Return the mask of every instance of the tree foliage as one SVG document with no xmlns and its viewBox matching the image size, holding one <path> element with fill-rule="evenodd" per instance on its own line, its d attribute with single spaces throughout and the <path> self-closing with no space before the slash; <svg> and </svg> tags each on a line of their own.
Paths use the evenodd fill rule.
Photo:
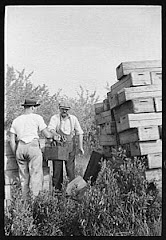
<svg viewBox="0 0 166 240">
<path fill-rule="evenodd" d="M 96 91 L 89 93 L 89 91 L 84 89 L 80 85 L 80 90 L 75 98 L 72 98 L 61 94 L 61 89 L 58 89 L 56 93 L 52 95 L 50 95 L 48 88 L 45 84 L 36 86 L 34 86 L 30 80 L 31 76 L 32 76 L 33 72 L 32 72 L 27 75 L 25 73 L 25 68 L 21 71 L 15 70 L 13 66 L 11 67 L 7 65 L 7 69 L 5 85 L 5 108 L 6 112 L 5 117 L 5 129 L 8 131 L 10 127 L 13 120 L 22 113 L 23 109 L 22 104 L 26 98 L 30 98 L 32 97 L 36 99 L 41 105 L 37 109 L 37 113 L 41 115 L 44 119 L 47 125 L 48 124 L 52 115 L 58 113 L 58 102 L 63 99 L 67 100 L 71 106 L 69 113 L 74 114 L 78 119 L 84 132 L 84 140 L 89 144 L 94 141 L 93 137 L 95 133 L 96 129 L 94 118 L 94 105 L 98 100 L 99 96 L 96 96 Z"/>
</svg>

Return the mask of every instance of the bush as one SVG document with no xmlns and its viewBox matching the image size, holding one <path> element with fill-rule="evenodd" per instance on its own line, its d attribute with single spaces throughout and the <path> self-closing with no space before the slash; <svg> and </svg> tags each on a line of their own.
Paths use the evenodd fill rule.
<svg viewBox="0 0 166 240">
<path fill-rule="evenodd" d="M 20 190 L 17 190 L 16 197 L 13 198 L 12 205 L 8 209 L 8 213 L 5 214 L 5 234 L 15 236 L 28 236 L 32 235 L 39 236 L 161 236 L 161 197 L 155 187 L 155 182 L 149 184 L 146 180 L 144 174 L 144 167 L 139 159 L 133 159 L 126 158 L 124 154 L 119 153 L 108 160 L 103 160 L 101 164 L 102 166 L 95 184 L 92 187 L 89 179 L 87 189 L 82 198 L 77 201 L 75 199 L 75 192 L 73 189 L 73 197 L 66 197 L 67 178 L 63 185 L 62 193 L 59 195 L 53 190 L 52 194 L 46 191 L 41 192 L 38 197 L 26 204 L 22 203 L 21 199 Z M 121 155 L 121 164 L 116 168 L 112 167 L 115 160 L 120 158 Z"/>
</svg>

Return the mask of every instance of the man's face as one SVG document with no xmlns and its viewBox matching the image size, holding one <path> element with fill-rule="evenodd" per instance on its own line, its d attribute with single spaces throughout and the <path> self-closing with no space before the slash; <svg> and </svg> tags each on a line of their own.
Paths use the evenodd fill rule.
<svg viewBox="0 0 166 240">
<path fill-rule="evenodd" d="M 63 118 L 67 117 L 68 115 L 68 109 L 62 108 L 60 108 L 60 113 Z"/>
</svg>

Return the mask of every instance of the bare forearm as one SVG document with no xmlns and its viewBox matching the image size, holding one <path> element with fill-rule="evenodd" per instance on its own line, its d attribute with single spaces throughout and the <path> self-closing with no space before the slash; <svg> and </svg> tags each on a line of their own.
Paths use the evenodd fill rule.
<svg viewBox="0 0 166 240">
<path fill-rule="evenodd" d="M 79 137 L 79 148 L 83 148 L 83 134 L 80 134 Z"/>
</svg>

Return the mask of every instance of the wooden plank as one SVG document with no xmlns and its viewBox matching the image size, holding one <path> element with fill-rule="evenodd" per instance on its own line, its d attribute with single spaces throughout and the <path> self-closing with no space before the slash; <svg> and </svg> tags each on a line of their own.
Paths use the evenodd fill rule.
<svg viewBox="0 0 166 240">
<path fill-rule="evenodd" d="M 158 168 L 162 168 L 162 153 L 160 152 L 156 153 L 151 153 L 147 155 L 147 166 L 149 169 Z"/>
<path fill-rule="evenodd" d="M 140 99 L 135 99 L 125 102 L 122 104 L 114 108 L 113 111 L 115 119 L 115 120 L 119 120 L 120 117 L 130 113 L 138 113 L 153 112 L 155 111 L 154 106 L 153 98 L 138 98 Z"/>
<path fill-rule="evenodd" d="M 162 95 L 161 90 L 161 85 L 147 85 L 149 86 L 145 86 L 135 87 L 125 88 L 117 93 L 118 97 L 118 104 L 122 104 L 123 102 L 137 98 L 144 98 L 153 97 L 157 97 Z"/>
<path fill-rule="evenodd" d="M 132 72 L 126 76 L 125 75 L 122 79 L 111 86 L 111 90 L 112 94 L 114 94 L 123 89 L 123 88 L 127 88 L 133 86 L 150 85 L 151 83 L 151 79 L 150 72 L 146 71 L 148 72 Z"/>
<path fill-rule="evenodd" d="M 146 141 L 155 140 L 159 139 L 159 135 L 158 126 L 147 126 L 145 127 L 131 128 L 122 132 L 119 133 L 119 140 L 121 145 L 125 144 L 138 141 Z"/>
<path fill-rule="evenodd" d="M 151 83 L 154 84 L 162 84 L 162 71 L 153 71 L 151 72 L 150 73 L 151 79 Z"/>
<path fill-rule="evenodd" d="M 161 96 L 159 97 L 155 97 L 154 99 L 155 111 L 158 112 L 162 112 L 162 97 Z"/>
<path fill-rule="evenodd" d="M 116 136 L 117 135 L 114 134 L 110 135 L 100 135 L 99 138 L 99 144 L 102 146 L 109 146 L 107 145 L 112 146 L 113 146 L 117 145 Z"/>
<path fill-rule="evenodd" d="M 6 185 L 4 186 L 5 190 L 4 188 L 5 192 L 5 198 L 6 200 L 11 199 L 11 185 Z"/>
<path fill-rule="evenodd" d="M 104 109 L 103 102 L 98 102 L 100 103 L 96 103 L 94 104 L 95 114 L 98 114 L 104 111 Z"/>
<path fill-rule="evenodd" d="M 121 117 L 120 118 L 116 123 L 117 131 L 118 133 L 128 129 L 131 128 L 144 127 L 149 126 L 162 125 L 162 116 L 161 112 L 157 112 L 159 113 L 145 113 L 131 114 L 127 114 Z"/>
<path fill-rule="evenodd" d="M 119 105 L 118 97 L 117 93 L 113 94 L 115 93 L 109 92 L 107 94 L 108 102 L 109 100 L 110 109 L 112 109 L 117 106 Z"/>
<path fill-rule="evenodd" d="M 115 121 L 110 121 L 112 122 L 105 123 L 101 125 L 100 126 L 100 135 L 114 134 L 116 131 L 116 126 Z"/>
<path fill-rule="evenodd" d="M 110 110 L 103 112 L 97 115 L 95 115 L 95 119 L 97 124 L 98 125 L 108 122 L 112 121 L 112 115 Z"/>
<path fill-rule="evenodd" d="M 104 111 L 106 111 L 110 110 L 109 100 L 107 98 L 103 100 L 103 105 Z"/>
<path fill-rule="evenodd" d="M 158 139 L 160 140 L 152 141 L 140 142 L 136 142 L 130 143 L 130 150 L 131 156 L 137 156 L 146 155 L 151 153 L 155 153 L 162 152 L 162 140 Z"/>
<path fill-rule="evenodd" d="M 129 74 L 130 72 L 137 71 L 160 71 L 162 65 L 161 60 L 147 60 L 145 61 L 135 61 L 123 62 L 117 66 L 116 70 L 117 78 L 118 79 L 120 79 L 125 75 Z"/>
</svg>

